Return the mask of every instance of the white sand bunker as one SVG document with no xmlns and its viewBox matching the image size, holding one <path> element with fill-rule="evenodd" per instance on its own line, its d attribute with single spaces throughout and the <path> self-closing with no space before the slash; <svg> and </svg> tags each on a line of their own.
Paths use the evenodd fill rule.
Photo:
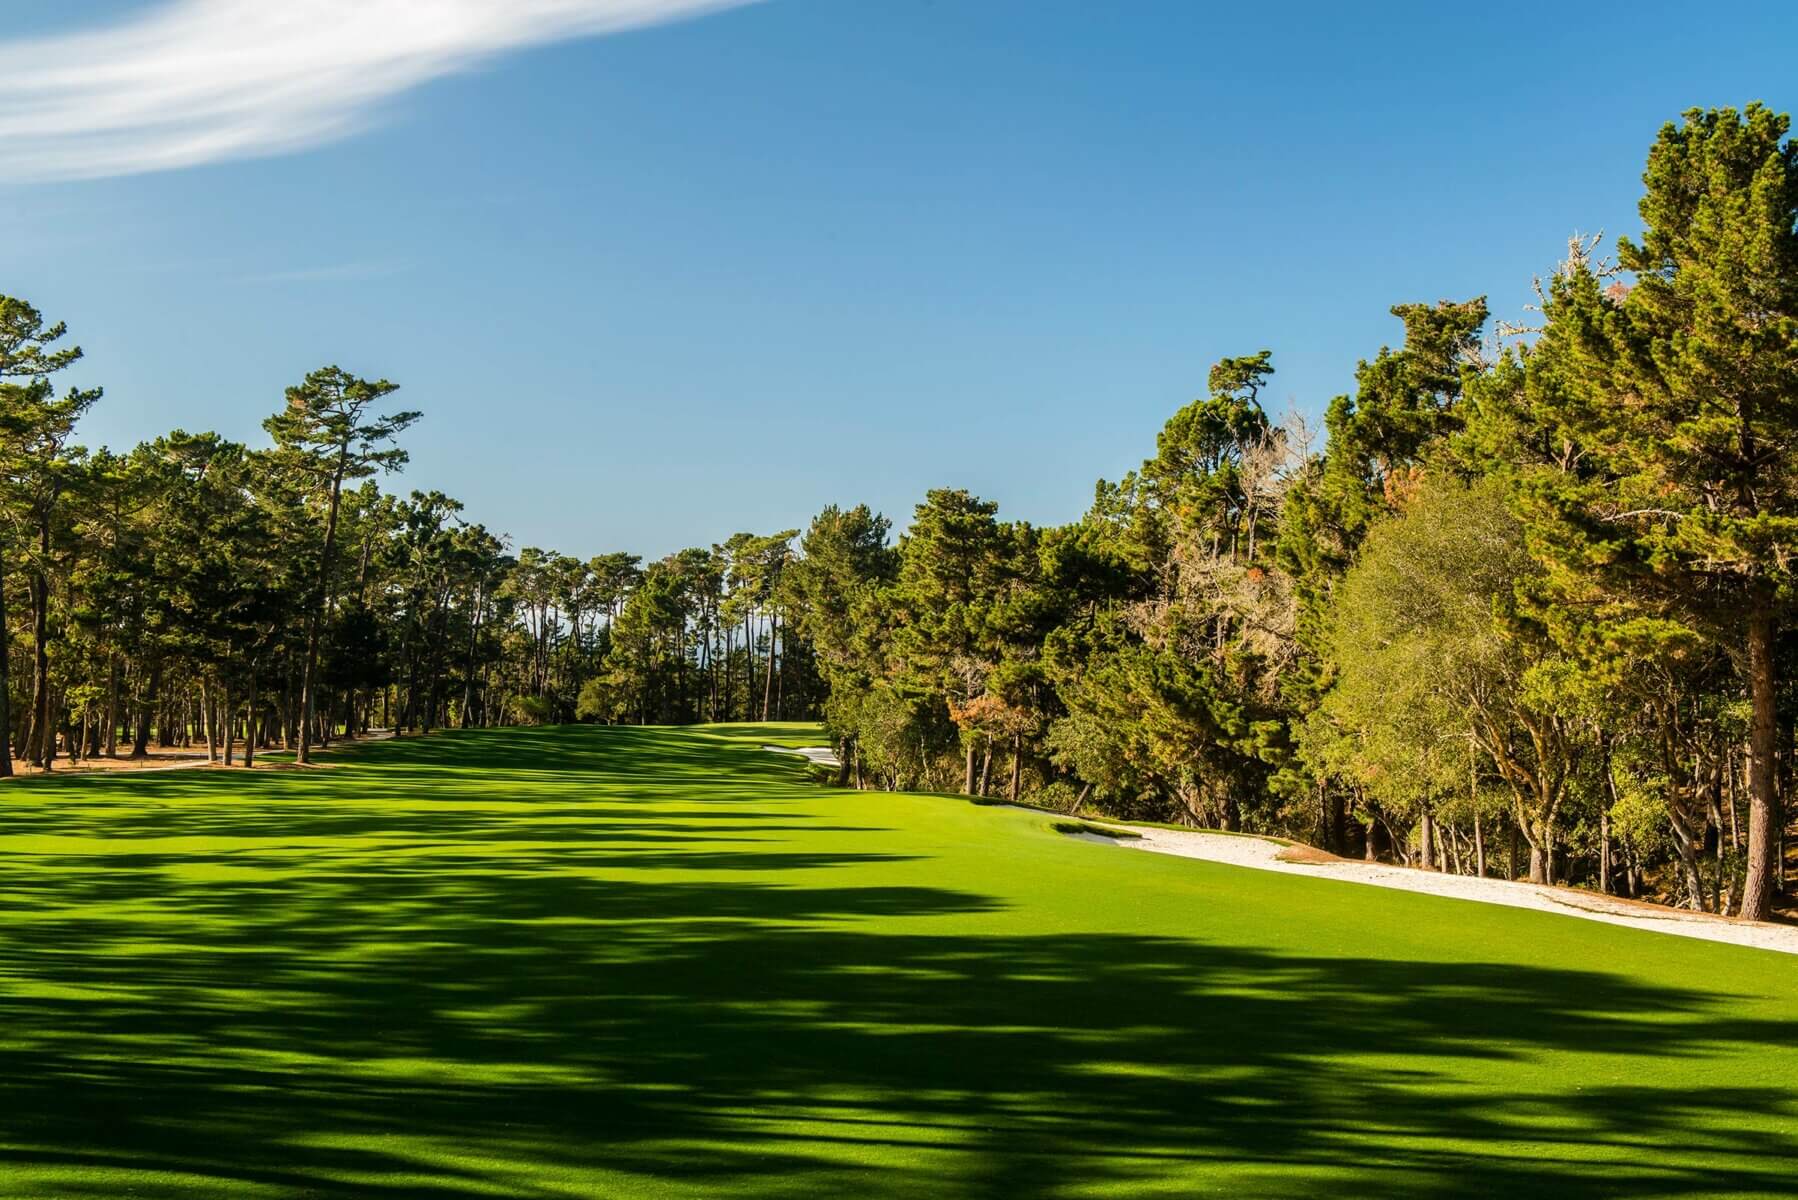
<svg viewBox="0 0 1798 1200">
<path fill-rule="evenodd" d="M 1798 954 L 1798 927 L 1742 921 L 1628 901 L 1572 889 L 1434 872 L 1331 857 L 1314 850 L 1255 837 L 1119 825 L 1140 837 L 1115 839 L 1087 834 L 1077 836 L 1084 840 L 1262 870 L 1317 877 L 1529 909 L 1675 935 Z"/>
<path fill-rule="evenodd" d="M 814 747 L 798 748 L 764 745 L 762 749 L 768 752 L 801 757 L 814 764 L 830 767 L 841 767 L 841 762 L 835 751 L 827 747 Z"/>
</svg>

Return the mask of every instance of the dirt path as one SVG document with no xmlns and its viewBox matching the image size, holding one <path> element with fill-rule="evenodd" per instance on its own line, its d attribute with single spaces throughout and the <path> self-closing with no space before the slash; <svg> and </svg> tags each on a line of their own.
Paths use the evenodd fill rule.
<svg viewBox="0 0 1798 1200">
<path fill-rule="evenodd" d="M 1798 927 L 1741 921 L 1602 896 L 1573 889 L 1424 871 L 1381 864 L 1317 856 L 1318 852 L 1256 837 L 1118 825 L 1137 834 L 1139 838 L 1115 839 L 1089 834 L 1075 835 L 1092 842 L 1282 873 L 1310 876 L 1528 909 L 1669 934 L 1798 954 Z"/>
<path fill-rule="evenodd" d="M 51 774 L 57 776 L 80 774 L 136 774 L 208 768 L 221 765 L 207 757 L 205 749 L 201 747 L 192 749 L 164 749 L 153 751 L 143 759 L 121 758 L 86 759 L 75 762 L 61 757 Z M 395 736 L 393 730 L 371 730 L 367 735 L 346 739 L 337 739 L 328 747 L 318 748 L 322 753 L 343 746 L 391 739 Z M 22 763 L 14 763 L 18 778 L 34 778 L 45 774 Z"/>
</svg>

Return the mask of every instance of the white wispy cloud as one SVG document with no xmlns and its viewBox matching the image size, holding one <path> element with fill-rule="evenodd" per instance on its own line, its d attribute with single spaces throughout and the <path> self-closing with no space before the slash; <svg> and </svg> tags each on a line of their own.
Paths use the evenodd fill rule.
<svg viewBox="0 0 1798 1200">
<path fill-rule="evenodd" d="M 47 38 L 0 40 L 0 182 L 38 182 L 141 173 L 240 158 L 291 152 L 347 136 L 374 120 L 382 102 L 407 89 L 525 47 L 640 28 L 752 2 L 748 0 L 167 0 L 111 26 Z"/>
</svg>

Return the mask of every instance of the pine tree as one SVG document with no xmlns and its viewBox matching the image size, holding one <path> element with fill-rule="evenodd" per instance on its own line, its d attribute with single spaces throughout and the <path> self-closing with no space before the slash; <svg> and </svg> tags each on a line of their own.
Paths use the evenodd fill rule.
<svg viewBox="0 0 1798 1200">
<path fill-rule="evenodd" d="M 32 605 L 34 674 L 28 757 L 47 768 L 54 748 L 49 671 L 49 618 L 52 539 L 59 504 L 79 453 L 68 445 L 78 420 L 101 396 L 100 390 L 70 389 L 59 398 L 50 379 L 82 358 L 81 348 L 55 346 L 67 333 L 64 324 L 46 325 L 40 312 L 24 300 L 0 295 L 0 464 L 0 610 L 0 776 L 12 774 L 9 659 L 5 594 L 5 557 L 23 541 L 28 545 L 28 578 Z"/>
<path fill-rule="evenodd" d="M 1539 474 L 1532 495 L 1538 542 L 1570 578 L 1570 590 L 1594 584 L 1621 610 L 1646 611 L 1686 625 L 1728 648 L 1739 663 L 1751 704 L 1748 873 L 1741 915 L 1764 920 L 1777 879 L 1777 638 L 1789 622 L 1798 588 L 1791 562 L 1798 545 L 1798 144 L 1787 139 L 1788 119 L 1755 104 L 1746 110 L 1694 110 L 1663 129 L 1647 161 L 1641 242 L 1619 241 L 1619 265 L 1634 282 L 1608 286 L 1590 262 L 1577 262 L 1553 282 L 1540 358 L 1566 397 L 1560 430 L 1580 470 Z"/>
<path fill-rule="evenodd" d="M 327 616 L 343 482 L 401 468 L 409 457 L 404 450 L 388 444 L 422 415 L 416 411 L 373 416 L 369 409 L 399 387 L 385 380 L 368 381 L 331 366 L 310 373 L 300 385 L 287 390 L 287 408 L 263 422 L 294 468 L 323 491 L 326 507 L 321 548 L 305 613 L 305 646 L 301 677 L 298 763 L 310 762 L 320 630 Z"/>
</svg>

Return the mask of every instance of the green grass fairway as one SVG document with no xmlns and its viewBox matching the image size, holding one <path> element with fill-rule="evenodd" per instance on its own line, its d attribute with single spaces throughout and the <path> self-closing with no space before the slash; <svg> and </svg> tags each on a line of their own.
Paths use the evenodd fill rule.
<svg viewBox="0 0 1798 1200">
<path fill-rule="evenodd" d="M 0 1191 L 9 1196 L 726 1197 L 1447 1196 L 1772 1196 L 1798 1193 L 1798 958 L 1380 889 L 1240 870 L 1085 842 L 1053 831 L 1053 817 L 946 798 L 832 791 L 806 783 L 806 765 L 757 748 L 811 737 L 790 725 L 702 730 L 583 729 L 460 733 L 361 747 L 331 770 L 56 778 L 0 790 Z"/>
</svg>

